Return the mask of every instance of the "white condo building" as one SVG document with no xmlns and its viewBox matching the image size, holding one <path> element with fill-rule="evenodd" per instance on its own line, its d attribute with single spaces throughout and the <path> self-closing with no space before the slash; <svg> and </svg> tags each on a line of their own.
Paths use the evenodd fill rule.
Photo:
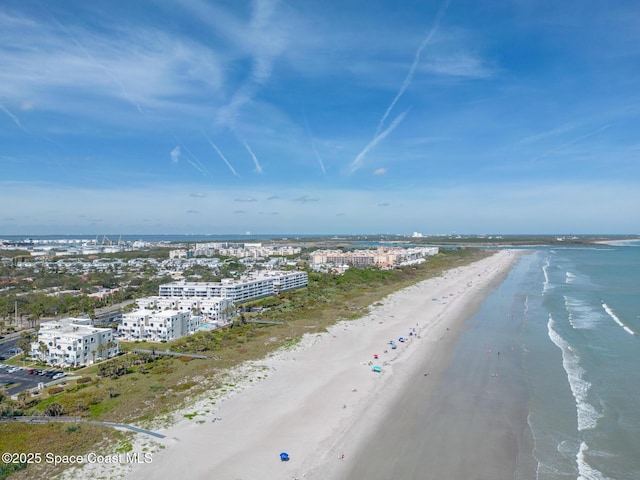
<svg viewBox="0 0 640 480">
<path fill-rule="evenodd" d="M 174 340 L 193 332 L 205 322 L 203 316 L 192 315 L 190 311 L 165 310 L 157 311 L 145 309 L 140 309 L 124 314 L 121 323 L 118 327 L 118 333 L 128 340 L 136 340 L 157 342 Z"/>
<path fill-rule="evenodd" d="M 277 294 L 284 291 L 305 287 L 308 283 L 308 276 L 306 272 L 269 271 L 260 273 L 250 277 L 245 277 L 238 280 L 232 279 L 224 279 L 220 282 L 177 282 L 161 285 L 158 292 L 161 297 L 174 297 L 189 298 L 193 297 L 206 298 L 219 297 L 229 299 L 236 303 Z"/>
<path fill-rule="evenodd" d="M 220 282 L 175 282 L 159 286 L 159 296 L 141 298 L 136 300 L 138 309 L 123 315 L 122 321 L 117 330 L 123 340 L 160 341 L 170 341 L 195 332 L 206 324 L 213 327 L 226 325 L 235 303 L 273 295 L 281 292 L 306 286 L 308 282 L 307 272 L 268 271 L 238 280 L 224 279 Z"/>
<path fill-rule="evenodd" d="M 113 357 L 119 353 L 119 346 L 113 335 L 113 330 L 109 328 L 97 328 L 90 325 L 90 319 L 67 318 L 52 322 L 43 322 L 38 333 L 38 341 L 31 344 L 31 356 L 38 358 L 52 365 L 71 366 L 83 366 L 105 358 Z"/>
<path fill-rule="evenodd" d="M 230 298 L 212 297 L 205 298 L 197 297 L 190 297 L 186 298 L 178 297 L 167 297 L 153 296 L 151 297 L 144 297 L 136 300 L 137 306 L 142 309 L 155 310 L 175 310 L 183 312 L 190 312 L 204 316 L 210 322 L 215 322 L 224 323 L 227 319 L 228 314 L 233 308 L 233 302 Z"/>
</svg>

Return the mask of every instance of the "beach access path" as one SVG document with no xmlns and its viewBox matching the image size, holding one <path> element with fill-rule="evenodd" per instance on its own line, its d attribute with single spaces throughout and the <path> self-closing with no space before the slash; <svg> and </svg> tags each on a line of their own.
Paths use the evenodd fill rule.
<svg viewBox="0 0 640 480">
<path fill-rule="evenodd" d="M 299 479 L 334 480 L 345 478 L 359 445 L 371 434 L 406 385 L 426 376 L 436 389 L 439 376 L 446 367 L 456 335 L 464 329 L 464 322 L 475 313 L 488 293 L 502 281 L 520 254 L 516 251 L 502 250 L 489 257 L 467 266 L 452 269 L 442 276 L 424 281 L 389 296 L 371 307 L 369 314 L 359 319 L 340 322 L 329 328 L 327 333 L 308 335 L 294 348 L 281 350 L 260 361 L 254 362 L 244 371 L 261 372 L 259 381 L 255 375 L 244 376 L 242 388 L 228 397 L 194 405 L 190 411 L 200 411 L 201 415 L 180 421 L 171 427 L 156 430 L 165 435 L 149 463 L 121 466 L 120 474 L 126 478 L 141 479 L 179 478 L 229 480 Z M 281 461 L 281 452 L 288 453 L 289 461 Z M 381 366 L 381 373 L 372 372 L 372 366 Z M 418 365 L 424 369 L 426 364 L 429 371 L 415 371 Z"/>
</svg>

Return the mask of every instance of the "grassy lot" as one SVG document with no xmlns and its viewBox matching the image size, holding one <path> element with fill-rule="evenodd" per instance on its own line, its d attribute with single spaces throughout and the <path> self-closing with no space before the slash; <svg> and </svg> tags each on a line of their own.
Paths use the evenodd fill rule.
<svg viewBox="0 0 640 480">
<path fill-rule="evenodd" d="M 8 465 L 0 461 L 0 479 L 8 478 L 30 480 L 36 478 L 46 478 L 60 472 L 69 465 L 56 466 L 46 462 L 45 454 L 58 455 L 81 455 L 93 452 L 105 454 L 115 452 L 125 452 L 131 449 L 131 444 L 128 439 L 132 434 L 125 434 L 110 428 L 96 425 L 73 423 L 54 423 L 33 425 L 24 423 L 0 423 L 0 437 L 2 445 L 2 452 L 10 452 L 41 453 L 41 462 L 28 465 L 18 463 Z"/>
<path fill-rule="evenodd" d="M 75 372 L 81 378 L 70 382 L 64 387 L 52 387 L 37 398 L 23 398 L 21 403 L 0 402 L 0 413 L 10 407 L 21 408 L 29 414 L 40 414 L 54 411 L 89 419 L 134 423 L 149 426 L 185 406 L 189 399 L 210 397 L 214 403 L 213 392 L 229 387 L 225 372 L 247 360 L 259 359 L 278 348 L 294 344 L 306 333 L 322 332 L 337 321 L 361 317 L 368 312 L 368 307 L 391 293 L 452 268 L 472 262 L 491 254 L 477 249 L 444 250 L 421 265 L 391 271 L 351 269 L 343 276 L 309 273 L 309 284 L 306 288 L 253 302 L 255 306 L 266 307 L 260 314 L 245 314 L 245 320 L 257 319 L 284 322 L 280 324 L 243 323 L 240 319 L 231 327 L 211 332 L 202 332 L 168 343 L 157 344 L 141 343 L 124 344 L 123 349 L 129 353 Z M 77 454 L 83 447 L 95 450 L 101 445 L 116 445 L 122 441 L 122 433 L 85 424 L 70 432 L 65 424 L 33 425 L 0 423 L 0 444 L 4 451 L 36 452 L 48 447 L 67 454 Z M 134 348 L 164 350 L 196 354 L 215 355 L 218 359 L 197 359 L 190 357 L 173 357 L 130 353 Z M 196 421 L 198 412 L 192 414 Z M 31 472 L 32 466 L 23 471 Z"/>
</svg>

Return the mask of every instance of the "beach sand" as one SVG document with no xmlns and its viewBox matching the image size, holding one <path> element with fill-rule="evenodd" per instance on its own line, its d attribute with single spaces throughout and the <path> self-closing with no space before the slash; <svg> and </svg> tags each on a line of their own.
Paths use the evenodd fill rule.
<svg viewBox="0 0 640 480">
<path fill-rule="evenodd" d="M 182 478 L 228 480 L 301 479 L 336 480 L 348 478 L 415 478 L 407 472 L 406 476 L 388 475 L 375 470 L 354 474 L 362 463 L 376 464 L 368 450 L 362 451 L 379 428 L 392 431 L 396 423 L 404 428 L 399 437 L 412 438 L 412 419 L 390 422 L 391 414 L 402 415 L 397 409 L 400 398 L 433 398 L 424 410 L 437 412 L 439 435 L 453 428 L 461 429 L 483 411 L 480 406 L 461 418 L 446 414 L 457 398 L 438 397 L 437 392 L 452 392 L 442 374 L 449 366 L 456 339 L 465 327 L 465 321 L 476 312 L 489 292 L 503 280 L 518 256 L 519 252 L 504 250 L 471 265 L 451 270 L 441 277 L 430 279 L 391 295 L 372 307 L 369 314 L 357 320 L 340 322 L 322 334 L 306 335 L 296 348 L 279 351 L 265 359 L 243 367 L 235 374 L 235 393 L 217 401 L 205 400 L 190 410 L 201 414 L 158 431 L 166 435 L 153 450 L 151 463 L 120 466 L 119 472 L 111 471 L 108 477 L 121 476 L 133 479 Z M 501 449 L 483 462 L 494 462 L 497 470 L 508 468 L 515 452 Z M 400 454 L 408 448 L 387 435 L 390 443 L 375 447 Z M 280 452 L 288 452 L 289 461 L 280 461 Z M 498 446 L 508 446 L 509 438 L 500 438 Z M 381 373 L 372 372 L 373 364 L 382 367 Z M 137 443 L 133 450 L 140 452 L 142 443 Z M 411 394 L 416 387 L 420 389 L 420 395 Z M 390 340 L 394 340 L 397 348 L 391 349 Z M 502 473 L 490 478 L 507 478 Z M 455 478 L 481 478 L 470 476 L 456 476 Z M 494 435 L 506 434 L 503 428 Z M 100 477 L 96 469 L 91 476 Z M 446 418 L 455 423 L 444 424 Z M 137 441 L 147 443 L 148 437 Z M 454 478 L 445 476 L 428 478 Z"/>
</svg>

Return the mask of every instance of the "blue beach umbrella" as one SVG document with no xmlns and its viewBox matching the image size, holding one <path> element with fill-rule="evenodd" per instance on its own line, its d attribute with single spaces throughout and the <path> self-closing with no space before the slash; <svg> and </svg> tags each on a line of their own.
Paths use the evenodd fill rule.
<svg viewBox="0 0 640 480">
<path fill-rule="evenodd" d="M 282 452 L 281 454 L 280 452 L 280 457 L 281 461 L 289 461 L 289 457 L 288 453 L 284 452 Z"/>
<path fill-rule="evenodd" d="M 372 371 L 380 373 L 382 369 L 381 368 L 380 366 L 373 366 Z"/>
</svg>

